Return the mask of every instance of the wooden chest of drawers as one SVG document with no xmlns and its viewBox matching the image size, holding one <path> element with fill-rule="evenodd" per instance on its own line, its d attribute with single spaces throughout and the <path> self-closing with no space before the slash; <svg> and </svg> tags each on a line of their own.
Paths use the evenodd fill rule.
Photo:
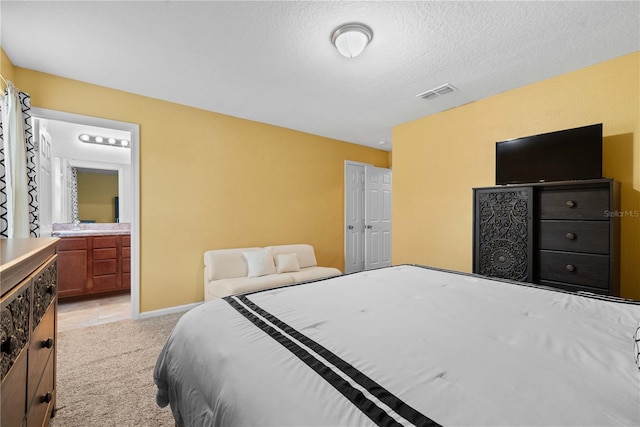
<svg viewBox="0 0 640 427">
<path fill-rule="evenodd" d="M 41 239 L 12 239 L 0 241 L 2 262 L 0 269 L 2 293 L 0 318 L 1 322 L 0 337 L 1 344 L 0 363 L 0 372 L 2 376 L 0 424 L 4 427 L 37 426 L 49 425 L 49 418 L 55 413 L 56 390 L 55 386 L 57 314 L 57 257 L 55 253 L 58 239 L 52 238 Z"/>
<path fill-rule="evenodd" d="M 592 180 L 493 187 L 474 189 L 474 272 L 490 276 L 537 283 L 575 291 L 586 291 L 619 296 L 619 219 L 616 214 L 619 209 L 619 183 L 608 179 Z"/>
<path fill-rule="evenodd" d="M 617 257 L 617 220 L 612 214 L 617 208 L 617 183 L 607 182 L 598 185 L 578 185 L 543 188 L 539 195 L 537 222 L 538 226 L 538 283 L 573 290 L 587 290 L 593 292 L 619 295 L 619 287 Z"/>
</svg>

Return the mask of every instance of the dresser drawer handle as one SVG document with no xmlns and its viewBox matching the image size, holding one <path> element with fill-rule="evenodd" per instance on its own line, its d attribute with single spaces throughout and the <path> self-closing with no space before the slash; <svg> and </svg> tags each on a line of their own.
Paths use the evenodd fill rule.
<svg viewBox="0 0 640 427">
<path fill-rule="evenodd" d="M 577 237 L 576 236 L 574 233 L 570 232 L 569 232 L 564 236 L 569 240 L 573 240 Z"/>
<path fill-rule="evenodd" d="M 17 348 L 18 341 L 15 335 L 12 335 L 7 337 L 4 341 L 3 340 L 0 347 L 2 353 L 5 353 L 10 355 L 14 353 L 14 352 Z"/>
<path fill-rule="evenodd" d="M 576 268 L 575 266 L 571 264 L 567 264 L 565 267 L 565 270 L 569 272 L 573 272 L 577 269 Z"/>
<path fill-rule="evenodd" d="M 53 397 L 53 396 L 51 392 L 47 392 L 46 394 L 41 397 L 41 403 L 50 403 Z"/>
<path fill-rule="evenodd" d="M 576 202 L 571 200 L 569 200 L 566 202 L 566 206 L 570 208 L 575 208 L 576 206 Z"/>
<path fill-rule="evenodd" d="M 42 344 L 42 348 L 52 348 L 53 346 L 54 341 L 53 340 L 50 336 L 47 340 L 42 341 L 41 346 Z"/>
</svg>

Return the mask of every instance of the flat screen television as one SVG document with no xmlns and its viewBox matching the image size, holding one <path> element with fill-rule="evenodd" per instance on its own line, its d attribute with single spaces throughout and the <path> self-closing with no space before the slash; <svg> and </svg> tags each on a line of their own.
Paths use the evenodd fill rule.
<svg viewBox="0 0 640 427">
<path fill-rule="evenodd" d="M 502 141 L 496 143 L 496 185 L 592 179 L 602 178 L 602 123 L 593 125 Z"/>
</svg>

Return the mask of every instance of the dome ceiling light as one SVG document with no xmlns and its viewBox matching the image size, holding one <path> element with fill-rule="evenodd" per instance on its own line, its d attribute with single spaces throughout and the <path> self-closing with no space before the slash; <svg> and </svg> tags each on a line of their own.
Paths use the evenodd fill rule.
<svg viewBox="0 0 640 427">
<path fill-rule="evenodd" d="M 362 23 L 349 23 L 341 26 L 334 30 L 331 36 L 331 42 L 342 55 L 348 58 L 353 58 L 361 54 L 366 46 L 371 42 L 373 35 L 372 29 Z"/>
</svg>

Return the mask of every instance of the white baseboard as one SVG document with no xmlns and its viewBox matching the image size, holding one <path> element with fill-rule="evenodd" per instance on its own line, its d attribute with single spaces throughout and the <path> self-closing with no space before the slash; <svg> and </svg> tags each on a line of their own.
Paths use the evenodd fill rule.
<svg viewBox="0 0 640 427">
<path fill-rule="evenodd" d="M 185 312 L 190 310 L 202 304 L 204 302 L 197 302 L 199 303 L 194 303 L 178 306 L 155 310 L 144 312 L 139 313 L 139 319 L 143 319 L 165 315 L 170 314 Z"/>
</svg>

